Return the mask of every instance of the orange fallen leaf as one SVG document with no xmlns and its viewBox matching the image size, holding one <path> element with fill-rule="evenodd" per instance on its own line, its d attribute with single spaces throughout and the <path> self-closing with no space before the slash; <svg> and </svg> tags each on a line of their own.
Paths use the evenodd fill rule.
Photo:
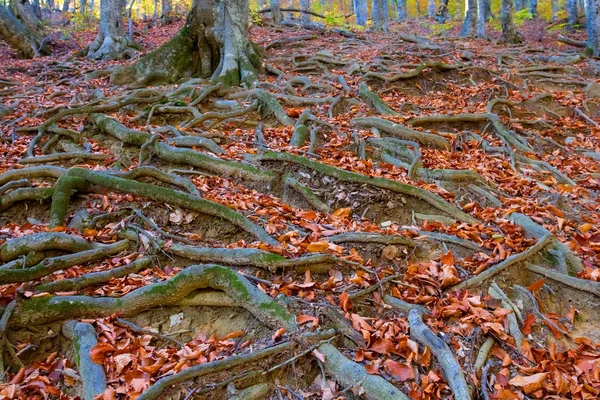
<svg viewBox="0 0 600 400">
<path fill-rule="evenodd" d="M 277 340 L 279 338 L 286 332 L 286 328 L 283 328 L 283 327 L 279 329 L 272 335 L 272 338 L 273 340 Z"/>
<path fill-rule="evenodd" d="M 529 376 L 525 376 L 519 375 L 511 379 L 508 383 L 514 386 L 522 387 L 525 394 L 529 394 L 538 390 L 541 388 L 543 383 L 548 375 L 548 373 L 539 373 Z"/>
<path fill-rule="evenodd" d="M 321 252 L 328 249 L 329 247 L 329 243 L 327 242 L 313 242 L 308 245 L 306 249 L 310 252 Z"/>
</svg>

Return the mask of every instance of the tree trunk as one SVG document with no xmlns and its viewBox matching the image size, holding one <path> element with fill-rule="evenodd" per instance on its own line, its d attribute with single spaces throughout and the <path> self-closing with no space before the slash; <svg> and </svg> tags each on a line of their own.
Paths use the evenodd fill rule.
<svg viewBox="0 0 600 400">
<path fill-rule="evenodd" d="M 600 54 L 600 40 L 598 32 L 598 24 L 600 24 L 600 0 L 586 0 L 586 17 L 587 41 L 587 49 L 594 57 L 598 57 Z"/>
<path fill-rule="evenodd" d="M 62 11 L 64 12 L 68 12 L 69 10 L 69 6 L 70 0 L 64 0 Z"/>
<path fill-rule="evenodd" d="M 515 0 L 515 7 L 517 11 L 519 11 L 523 9 L 523 0 Z"/>
<path fill-rule="evenodd" d="M 551 21 L 555 21 L 557 20 L 558 6 L 558 1 L 556 0 L 551 0 Z"/>
<path fill-rule="evenodd" d="M 537 8 L 538 4 L 537 5 L 537 0 L 530 0 L 530 13 L 532 17 L 534 19 L 538 17 L 538 12 Z"/>
<path fill-rule="evenodd" d="M 398 14 L 397 18 L 398 22 L 404 21 L 406 19 L 407 15 L 407 0 L 397 0 L 397 10 Z M 366 8 L 366 4 L 365 2 L 365 6 Z"/>
<path fill-rule="evenodd" d="M 477 37 L 481 38 L 485 37 L 485 29 L 487 20 L 486 19 L 486 15 L 485 0 L 477 0 Z"/>
<path fill-rule="evenodd" d="M 435 0 L 428 0 L 428 17 L 430 18 L 434 18 L 435 16 L 436 9 L 435 4 Z"/>
<path fill-rule="evenodd" d="M 26 0 L 11 0 L 10 4 L 10 8 L 14 16 L 32 33 L 39 38 L 45 36 L 45 32 L 42 28 L 41 21 L 35 13 L 34 7 Z"/>
<path fill-rule="evenodd" d="M 491 0 L 484 0 L 485 14 L 485 20 L 488 21 L 493 18 L 493 17 L 491 9 Z"/>
<path fill-rule="evenodd" d="M 421 7 L 420 0 L 415 0 L 415 3 L 417 15 L 419 17 L 421 14 Z"/>
<path fill-rule="evenodd" d="M 170 23 L 171 22 L 172 4 L 172 0 L 162 0 L 161 5 L 161 23 L 162 25 L 166 25 Z"/>
<path fill-rule="evenodd" d="M 248 37 L 249 0 L 194 0 L 193 4 L 185 25 L 173 39 L 130 65 L 119 69 L 112 74 L 111 83 L 122 84 L 134 82 L 145 84 L 156 82 L 173 82 L 194 76 L 211 77 L 213 81 L 219 81 L 230 86 L 243 84 L 250 88 L 257 83 L 257 70 L 261 64 L 261 58 Z"/>
<path fill-rule="evenodd" d="M 371 29 L 375 31 L 380 31 L 384 32 L 387 31 L 387 16 L 385 13 L 386 8 L 384 4 L 388 0 L 372 0 L 372 22 Z"/>
<path fill-rule="evenodd" d="M 513 5 L 512 0 L 502 0 L 501 14 L 502 26 L 502 31 L 503 39 L 506 43 L 515 44 L 520 42 L 517 32 L 514 25 L 513 16 Z"/>
<path fill-rule="evenodd" d="M 124 0 L 101 0 L 100 13 L 100 24 L 98 34 L 90 46 L 87 55 L 88 58 L 109 60 L 122 58 L 128 48 L 130 43 L 125 33 L 123 25 L 123 12 L 125 5 Z"/>
<path fill-rule="evenodd" d="M 572 27 L 578 23 L 578 13 L 577 0 L 567 0 L 568 21 L 568 25 Z"/>
<path fill-rule="evenodd" d="M 309 14 L 302 12 L 300 16 L 300 20 L 302 25 L 305 26 L 309 25 L 311 21 L 311 17 Z M 304 11 L 309 11 L 310 9 L 310 0 L 300 0 L 300 9 Z"/>
<path fill-rule="evenodd" d="M 19 58 L 33 58 L 38 50 L 40 42 L 38 38 L 23 25 L 7 8 L 0 6 L 0 36 L 10 47 L 16 51 Z"/>
<path fill-rule="evenodd" d="M 271 13 L 272 17 L 274 23 L 279 24 L 283 21 L 283 15 L 281 11 L 281 0 L 270 0 Z"/>
<path fill-rule="evenodd" d="M 368 15 L 367 6 L 366 0 L 353 0 L 354 8 L 355 12 L 356 24 L 362 26 L 366 26 L 367 24 Z"/>
<path fill-rule="evenodd" d="M 463 24 L 460 35 L 462 37 L 466 37 L 473 36 L 475 32 L 477 23 L 477 0 L 465 0 L 465 16 Z"/>
</svg>

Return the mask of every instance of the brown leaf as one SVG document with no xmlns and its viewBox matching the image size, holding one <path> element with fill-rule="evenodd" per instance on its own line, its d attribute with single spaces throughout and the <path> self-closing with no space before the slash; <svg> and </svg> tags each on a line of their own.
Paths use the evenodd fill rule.
<svg viewBox="0 0 600 400">
<path fill-rule="evenodd" d="M 525 394 L 529 394 L 538 390 L 541 388 L 543 383 L 548 375 L 548 373 L 540 373 L 529 376 L 525 376 L 519 375 L 511 379 L 508 383 L 514 386 L 522 387 Z"/>
</svg>

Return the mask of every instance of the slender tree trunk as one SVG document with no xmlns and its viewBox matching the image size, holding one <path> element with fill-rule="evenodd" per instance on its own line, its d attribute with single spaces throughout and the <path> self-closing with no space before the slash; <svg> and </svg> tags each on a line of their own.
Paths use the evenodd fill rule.
<svg viewBox="0 0 600 400">
<path fill-rule="evenodd" d="M 309 25 L 311 21 L 311 17 L 309 14 L 305 13 L 301 13 L 300 18 L 301 23 L 304 27 L 305 26 Z M 304 11 L 309 11 L 310 9 L 310 0 L 300 0 L 300 9 Z"/>
<path fill-rule="evenodd" d="M 486 15 L 485 0 L 477 0 L 477 37 L 481 38 L 485 37 L 486 33 L 485 34 L 486 22 L 487 22 Z"/>
<path fill-rule="evenodd" d="M 421 7 L 420 0 L 415 0 L 415 1 L 417 16 L 420 16 L 421 14 Z"/>
<path fill-rule="evenodd" d="M 397 18 L 398 22 L 404 21 L 406 19 L 407 15 L 407 0 L 397 0 L 397 11 L 398 15 Z M 366 8 L 366 4 L 365 2 L 365 6 Z"/>
<path fill-rule="evenodd" d="M 473 36 L 475 32 L 476 28 L 477 20 L 477 0 L 465 0 L 465 15 L 463 24 L 460 35 L 462 37 L 466 37 Z"/>
<path fill-rule="evenodd" d="M 567 0 L 568 22 L 568 26 L 573 26 L 577 24 L 578 22 L 578 13 L 577 0 Z"/>
<path fill-rule="evenodd" d="M 161 23 L 162 25 L 166 25 L 170 23 L 171 22 L 172 4 L 172 0 L 162 0 L 161 5 Z"/>
<path fill-rule="evenodd" d="M 372 0 L 372 22 L 371 29 L 375 31 L 383 31 L 383 32 L 387 31 L 387 16 L 385 12 L 387 9 L 384 3 L 388 0 Z"/>
<path fill-rule="evenodd" d="M 552 21 L 556 21 L 557 20 L 558 6 L 558 1 L 556 0 L 551 0 L 551 19 Z"/>
<path fill-rule="evenodd" d="M 355 12 L 356 24 L 362 26 L 366 26 L 368 17 L 367 10 L 367 4 L 366 0 L 353 0 L 354 8 Z"/>
<path fill-rule="evenodd" d="M 0 6 L 0 38 L 4 40 L 10 47 L 16 51 L 19 58 L 33 58 L 40 48 L 40 39 L 32 32 L 25 27 L 11 12 L 11 11 L 3 6 Z M 39 53 L 48 54 L 48 52 L 43 47 Z"/>
<path fill-rule="evenodd" d="M 502 0 L 501 14 L 502 26 L 502 30 L 503 38 L 506 43 L 514 44 L 520 42 L 517 32 L 514 25 L 513 16 L 513 12 L 514 12 L 512 0 Z"/>
<path fill-rule="evenodd" d="M 277 24 L 281 23 L 283 19 L 283 15 L 281 11 L 281 0 L 270 0 L 271 12 L 273 20 L 273 22 Z"/>
<path fill-rule="evenodd" d="M 36 17 L 41 20 L 42 16 L 41 12 L 41 8 L 39 0 L 32 0 L 32 3 L 33 11 Z"/>
<path fill-rule="evenodd" d="M 428 0 L 428 17 L 430 18 L 434 18 L 435 16 L 436 9 L 435 4 L 435 0 Z"/>
<path fill-rule="evenodd" d="M 157 82 L 174 82 L 191 76 L 211 77 L 211 81 L 220 82 L 230 86 L 243 84 L 249 88 L 257 83 L 257 70 L 261 65 L 261 58 L 248 36 L 249 0 L 194 0 L 193 4 L 185 25 L 170 41 L 128 66 L 116 70 L 111 77 L 111 82 L 115 84 L 137 83 L 146 84 Z"/>
<path fill-rule="evenodd" d="M 70 0 L 64 0 L 62 11 L 64 12 L 68 12 L 69 10 L 69 6 Z"/>
<path fill-rule="evenodd" d="M 54 2 L 54 0 L 47 0 L 47 9 L 52 12 L 53 11 L 55 7 Z"/>
<path fill-rule="evenodd" d="M 491 7 L 491 0 L 484 0 L 485 14 L 485 20 L 488 21 L 493 18 Z"/>
<path fill-rule="evenodd" d="M 86 57 L 94 59 L 117 59 L 122 58 L 129 46 L 130 42 L 125 33 L 123 23 L 123 13 L 125 5 L 125 0 L 101 0 L 100 21 L 99 31 L 97 36 L 90 46 Z"/>
<path fill-rule="evenodd" d="M 600 56 L 600 39 L 598 29 L 599 31 L 600 17 L 600 0 L 586 0 L 586 18 L 587 40 L 587 49 L 592 55 L 596 57 Z"/>
<path fill-rule="evenodd" d="M 80 10 L 79 8 L 80 14 L 84 14 L 86 13 L 87 5 L 87 0 L 81 0 L 80 3 Z"/>
<path fill-rule="evenodd" d="M 530 13 L 532 17 L 534 19 L 538 17 L 538 12 L 537 7 L 538 5 L 537 0 L 530 0 Z"/>
</svg>

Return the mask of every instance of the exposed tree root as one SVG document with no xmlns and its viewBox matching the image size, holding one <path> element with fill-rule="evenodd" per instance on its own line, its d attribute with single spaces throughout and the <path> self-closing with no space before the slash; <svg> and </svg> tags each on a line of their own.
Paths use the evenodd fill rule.
<svg viewBox="0 0 600 400">
<path fill-rule="evenodd" d="M 378 114 L 385 115 L 400 115 L 391 108 L 375 93 L 371 91 L 366 83 L 361 83 L 359 87 L 359 95 L 364 102 L 370 107 L 374 109 Z"/>
<path fill-rule="evenodd" d="M 64 226 L 68 211 L 71 196 L 77 192 L 86 190 L 88 185 L 84 179 L 72 176 L 67 173 L 59 178 L 53 189 L 52 201 L 50 213 L 50 221 L 49 225 L 52 229 L 58 226 Z"/>
<path fill-rule="evenodd" d="M 205 375 L 231 369 L 244 365 L 248 365 L 261 359 L 276 355 L 292 349 L 296 345 L 296 341 L 288 341 L 283 343 L 246 354 L 233 355 L 227 358 L 197 365 L 186 369 L 175 374 L 164 377 L 160 379 L 138 397 L 138 400 L 153 400 L 158 398 L 162 392 L 173 386 Z M 327 339 L 333 336 L 335 332 L 332 330 L 323 332 L 302 334 L 301 338 L 307 341 L 317 341 Z"/>
<path fill-rule="evenodd" d="M 517 350 L 520 351 L 524 338 L 520 329 L 518 320 L 517 319 L 517 315 L 520 315 L 520 312 L 516 306 L 510 301 L 506 295 L 498 285 L 492 284 L 488 289 L 488 293 L 492 298 L 496 299 L 501 300 L 501 304 L 503 308 L 509 310 L 513 310 L 514 312 L 507 315 L 508 326 L 508 330 L 510 334 L 514 339 L 516 344 Z"/>
<path fill-rule="evenodd" d="M 0 212 L 2 212 L 13 206 L 16 203 L 23 201 L 36 200 L 41 201 L 46 200 L 52 197 L 54 190 L 53 188 L 21 188 L 13 191 L 3 196 L 0 200 Z"/>
<path fill-rule="evenodd" d="M 83 386 L 83 400 L 94 400 L 96 395 L 100 395 L 106 390 L 107 384 L 106 376 L 103 365 L 95 363 L 91 357 L 91 351 L 98 343 L 96 333 L 94 328 L 91 324 L 72 320 L 64 323 L 62 329 L 62 333 L 73 342 L 74 353 L 73 358 L 78 368 Z"/>
<path fill-rule="evenodd" d="M 307 159 L 307 158 L 286 153 L 272 152 L 266 152 L 253 158 L 262 161 L 278 161 L 294 163 L 310 169 L 316 172 L 331 176 L 343 181 L 366 184 L 417 198 L 426 202 L 440 211 L 462 221 L 469 222 L 477 221 L 469 215 L 464 213 L 454 206 L 446 202 L 440 197 L 430 192 L 417 187 L 382 178 L 368 176 L 344 170 L 331 166 Z"/>
<path fill-rule="evenodd" d="M 530 263 L 526 263 L 526 268 L 530 271 L 568 286 L 577 289 L 588 292 L 600 297 L 600 282 L 577 278 L 545 268 Z"/>
<path fill-rule="evenodd" d="M 175 174 L 165 172 L 153 166 L 141 166 L 126 172 L 114 172 L 110 171 L 111 175 L 117 176 L 124 179 L 130 179 L 135 180 L 141 177 L 151 177 L 163 182 L 181 187 L 193 195 L 200 196 L 200 193 L 192 181 L 186 178 L 183 178 Z"/>
<path fill-rule="evenodd" d="M 330 213 L 330 207 L 321 200 L 312 190 L 308 185 L 303 184 L 294 178 L 290 175 L 286 175 L 284 179 L 284 183 L 294 189 L 303 196 L 306 201 L 315 209 L 322 212 L 326 213 Z"/>
<path fill-rule="evenodd" d="M 50 296 L 30 299 L 21 302 L 11 317 L 9 325 L 18 326 L 26 326 L 32 323 L 41 324 L 68 319 L 87 318 L 98 318 L 118 313 L 125 316 L 134 315 L 146 310 L 161 306 L 173 305 L 190 293 L 198 289 L 209 288 L 220 289 L 233 298 L 240 307 L 244 307 L 266 325 L 277 329 L 284 327 L 289 331 L 295 331 L 296 327 L 295 317 L 284 308 L 254 286 L 243 276 L 224 267 L 216 265 L 195 265 L 183 270 L 169 280 L 139 288 L 119 298 L 92 297 L 86 296 Z"/>
<path fill-rule="evenodd" d="M 36 286 L 36 290 L 42 292 L 61 292 L 76 291 L 91 286 L 105 283 L 113 279 L 120 278 L 140 271 L 147 268 L 151 265 L 151 260 L 145 257 L 134 261 L 124 266 L 105 271 L 97 272 L 93 272 L 74 278 L 58 280 Z"/>
<path fill-rule="evenodd" d="M 384 301 L 387 305 L 391 306 L 396 309 L 398 309 L 408 314 L 411 310 L 415 309 L 424 314 L 431 314 L 428 309 L 424 306 L 417 304 L 410 303 L 405 301 L 389 295 L 384 295 Z"/>
<path fill-rule="evenodd" d="M 371 400 L 409 400 L 407 396 L 386 380 L 377 375 L 372 375 L 368 374 L 363 366 L 351 361 L 336 349 L 333 345 L 327 343 L 319 346 L 318 351 L 325 355 L 325 359 L 324 366 L 327 373 L 344 388 L 355 387 L 360 386 L 363 390 L 365 398 Z"/>
<path fill-rule="evenodd" d="M 478 371 L 482 369 L 486 362 L 493 346 L 495 342 L 495 340 L 492 336 L 488 336 L 480 348 L 474 364 L 475 371 Z"/>
<path fill-rule="evenodd" d="M 8 240 L 0 246 L 0 257 L 3 262 L 7 262 L 32 252 L 41 252 L 49 250 L 58 250 L 70 252 L 79 252 L 92 249 L 94 245 L 83 238 L 65 233 L 61 232 L 44 232 L 31 234 Z"/>
<path fill-rule="evenodd" d="M 35 167 L 31 167 L 20 169 L 13 169 L 6 172 L 0 175 L 0 185 L 3 185 L 9 182 L 22 179 L 45 178 L 47 177 L 58 178 L 67 172 L 67 169 L 55 166 L 39 166 Z"/>
<path fill-rule="evenodd" d="M 447 344 L 434 333 L 422 320 L 423 315 L 418 309 L 414 309 L 409 312 L 410 335 L 416 340 L 423 345 L 428 346 L 432 353 L 438 361 L 445 378 L 453 393 L 455 400 L 470 400 L 472 397 L 461 367 L 456 359 L 454 355 L 455 352 L 449 348 Z"/>
<path fill-rule="evenodd" d="M 383 80 L 389 83 L 395 82 L 399 80 L 404 80 L 414 78 L 418 76 L 426 69 L 436 69 L 442 71 L 454 70 L 462 68 L 460 66 L 454 66 L 446 64 L 442 62 L 436 62 L 432 63 L 425 63 L 418 66 L 412 71 L 405 73 L 398 74 L 389 76 L 385 73 L 369 72 L 363 75 L 363 79 L 378 79 Z"/>
<path fill-rule="evenodd" d="M 336 243 L 346 243 L 350 242 L 361 243 L 373 243 L 389 245 L 402 245 L 410 247 L 417 247 L 419 244 L 412 239 L 399 235 L 390 235 L 367 232 L 349 232 L 331 236 L 327 238 L 329 242 Z"/>
<path fill-rule="evenodd" d="M 351 121 L 352 126 L 360 127 L 369 129 L 372 128 L 376 128 L 384 132 L 400 139 L 415 141 L 425 146 L 428 146 L 440 149 L 450 149 L 450 143 L 444 137 L 429 133 L 417 131 L 404 126 L 381 118 L 371 117 L 364 118 L 356 118 Z"/>
</svg>

